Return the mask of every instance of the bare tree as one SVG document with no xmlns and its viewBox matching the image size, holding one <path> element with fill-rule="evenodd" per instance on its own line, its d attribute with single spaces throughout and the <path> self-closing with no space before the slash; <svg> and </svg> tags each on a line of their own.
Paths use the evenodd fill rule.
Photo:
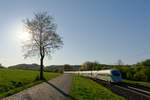
<svg viewBox="0 0 150 100">
<path fill-rule="evenodd" d="M 123 65 L 123 62 L 120 58 L 117 62 L 117 65 L 120 65 L 118 66 Z"/>
<path fill-rule="evenodd" d="M 39 13 L 35 13 L 33 18 L 32 19 L 28 19 L 28 18 L 24 20 L 24 25 L 28 32 L 31 36 L 30 42 L 23 45 L 24 55 L 25 58 L 35 56 L 39 56 L 40 58 L 40 79 L 44 79 L 43 76 L 43 61 L 45 56 L 51 56 L 51 55 L 53 52 L 61 47 L 62 47 L 63 43 L 62 38 L 57 34 L 56 29 L 56 23 L 54 23 L 53 18 L 53 17 L 48 15 L 47 12 L 41 12 Z"/>
</svg>

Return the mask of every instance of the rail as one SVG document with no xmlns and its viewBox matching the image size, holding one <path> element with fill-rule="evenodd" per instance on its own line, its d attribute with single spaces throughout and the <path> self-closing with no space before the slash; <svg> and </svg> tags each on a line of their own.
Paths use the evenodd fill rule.
<svg viewBox="0 0 150 100">
<path fill-rule="evenodd" d="M 135 84 L 123 83 L 125 82 L 121 83 L 117 84 L 118 83 L 112 83 L 98 79 L 93 78 L 89 77 L 85 77 L 88 78 L 89 78 L 95 81 L 100 84 L 109 89 L 113 92 L 121 96 L 122 96 L 128 100 L 150 100 L 150 88 L 147 87 L 147 88 L 143 86 L 140 86 Z"/>
</svg>

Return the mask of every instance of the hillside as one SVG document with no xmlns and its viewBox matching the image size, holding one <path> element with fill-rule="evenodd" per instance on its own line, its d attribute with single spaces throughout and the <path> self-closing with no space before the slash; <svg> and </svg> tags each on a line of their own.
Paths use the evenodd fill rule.
<svg viewBox="0 0 150 100">
<path fill-rule="evenodd" d="M 51 65 L 49 66 L 48 66 L 44 68 L 46 70 L 44 71 L 53 72 L 60 72 L 65 69 L 64 68 L 65 65 Z M 75 71 L 80 70 L 78 69 L 82 66 L 80 65 L 68 65 L 73 68 L 72 69 Z"/>
<path fill-rule="evenodd" d="M 0 64 L 0 68 L 6 68 L 1 64 Z"/>
<path fill-rule="evenodd" d="M 10 66 L 7 68 L 12 69 L 17 69 L 30 70 L 40 70 L 40 65 L 36 64 L 19 64 L 17 65 Z M 65 65 L 52 65 L 44 67 L 44 71 L 51 72 L 61 72 L 63 70 L 64 66 Z M 71 66 L 73 69 L 74 70 L 76 71 L 77 69 L 78 71 L 81 66 L 82 65 L 80 65 L 68 65 Z"/>
<path fill-rule="evenodd" d="M 40 65 L 36 64 L 19 64 L 17 65 L 10 66 L 7 68 L 12 69 L 17 69 L 30 70 L 40 70 Z"/>
<path fill-rule="evenodd" d="M 30 87 L 34 85 L 42 82 L 43 81 L 39 80 L 39 71 L 24 70 L 14 69 L 0 68 L 0 98 L 13 94 L 26 88 Z M 46 80 L 48 80 L 56 77 L 60 75 L 59 73 L 54 73 L 44 72 L 44 76 Z"/>
</svg>

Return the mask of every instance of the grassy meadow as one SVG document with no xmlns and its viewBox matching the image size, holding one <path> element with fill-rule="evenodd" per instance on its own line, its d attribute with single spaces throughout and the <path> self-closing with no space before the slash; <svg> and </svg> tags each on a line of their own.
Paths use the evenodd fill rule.
<svg viewBox="0 0 150 100">
<path fill-rule="evenodd" d="M 3 97 L 11 95 L 24 89 L 30 87 L 39 83 L 44 82 L 40 80 L 39 79 L 39 71 L 23 70 L 14 69 L 10 69 L 0 68 L 0 98 L 4 98 Z M 51 73 L 45 72 L 44 75 L 45 79 L 48 80 L 56 77 L 60 75 L 59 73 Z"/>
<path fill-rule="evenodd" d="M 70 92 L 70 98 L 67 100 L 125 100 L 124 98 L 117 95 L 113 93 L 109 90 L 101 85 L 89 79 L 83 78 L 76 75 L 73 75 L 73 82 Z"/>
</svg>

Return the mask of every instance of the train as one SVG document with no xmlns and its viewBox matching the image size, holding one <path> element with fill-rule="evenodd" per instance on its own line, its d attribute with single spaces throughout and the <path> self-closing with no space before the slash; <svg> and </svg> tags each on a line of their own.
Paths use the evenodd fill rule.
<svg viewBox="0 0 150 100">
<path fill-rule="evenodd" d="M 102 80 L 113 83 L 121 83 L 122 82 L 122 78 L 121 73 L 118 69 L 108 69 L 106 70 L 92 71 L 64 71 L 64 73 L 71 74 L 79 74 L 77 75 L 88 77 Z"/>
</svg>

